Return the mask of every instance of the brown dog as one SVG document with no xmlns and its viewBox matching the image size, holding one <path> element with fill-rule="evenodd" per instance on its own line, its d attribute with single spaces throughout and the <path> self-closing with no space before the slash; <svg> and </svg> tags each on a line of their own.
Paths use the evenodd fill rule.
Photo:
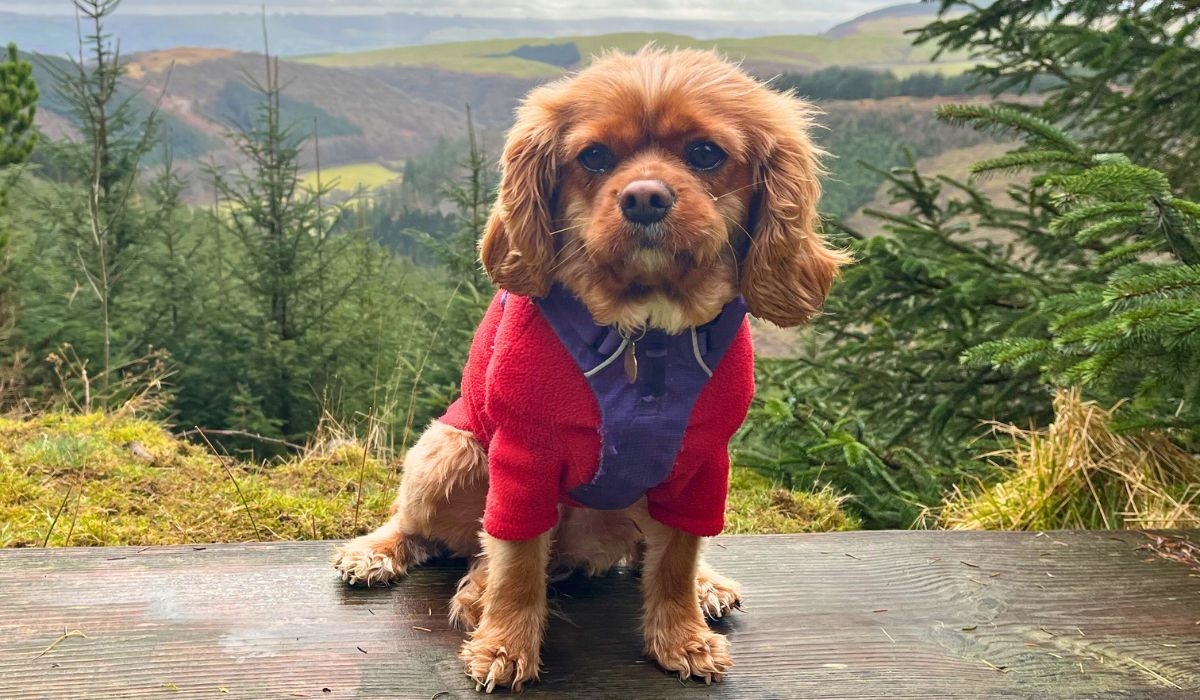
<svg viewBox="0 0 1200 700">
<path fill-rule="evenodd" d="M 752 383 L 744 310 L 782 326 L 801 324 L 818 311 L 845 255 L 827 247 L 817 232 L 818 153 L 809 139 L 810 108 L 792 96 L 772 91 L 711 52 L 646 49 L 633 55 L 607 54 L 577 75 L 534 89 L 524 101 L 504 148 L 499 195 L 481 245 L 482 262 L 501 289 L 477 335 L 464 378 L 464 398 L 427 430 L 405 457 L 402 485 L 387 523 L 340 548 L 333 562 L 350 584 L 384 585 L 443 548 L 473 561 L 451 604 L 451 620 L 470 633 L 460 655 L 480 689 L 519 688 L 538 677 L 540 648 L 547 617 L 547 570 L 553 567 L 601 573 L 623 562 L 642 567 L 646 653 L 668 672 L 718 681 L 731 665 L 725 638 L 707 628 L 703 615 L 718 618 L 740 602 L 739 587 L 700 561 L 701 536 L 719 532 L 728 476 L 727 441 L 746 413 Z M 679 394 L 686 372 L 699 377 L 699 397 L 686 400 L 675 443 L 650 429 L 634 439 L 606 425 L 626 397 L 642 410 Z M 581 322 L 601 340 L 576 351 L 566 339 Z M 664 449 L 667 459 L 641 470 L 628 459 Z M 587 385 L 604 372 L 618 377 L 611 386 Z M 575 444 L 587 459 L 565 456 Z M 537 350 L 509 350 L 524 343 Z"/>
</svg>

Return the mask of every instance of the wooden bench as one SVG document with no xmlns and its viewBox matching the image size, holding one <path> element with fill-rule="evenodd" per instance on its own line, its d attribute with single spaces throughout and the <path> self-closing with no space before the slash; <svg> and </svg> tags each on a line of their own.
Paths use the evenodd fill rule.
<svg viewBox="0 0 1200 700">
<path fill-rule="evenodd" d="M 530 698 L 612 698 L 993 697 L 1200 697 L 1200 572 L 1151 551 L 1152 537 L 1139 532 L 981 533 L 921 532 L 858 532 L 828 535 L 721 537 L 709 545 L 709 560 L 745 585 L 746 611 L 717 626 L 730 635 L 736 667 L 723 684 L 707 687 L 668 676 L 640 658 L 638 582 L 627 572 L 555 585 L 542 682 L 524 693 Z M 394 698 L 424 700 L 477 697 L 455 656 L 462 636 L 446 624 L 446 604 L 464 567 L 460 561 L 425 567 L 394 588 L 364 590 L 345 587 L 328 563 L 333 542 L 0 551 L 0 698 L 193 697 L 218 698 Z M 1200 542 L 1200 531 L 1172 535 Z"/>
</svg>

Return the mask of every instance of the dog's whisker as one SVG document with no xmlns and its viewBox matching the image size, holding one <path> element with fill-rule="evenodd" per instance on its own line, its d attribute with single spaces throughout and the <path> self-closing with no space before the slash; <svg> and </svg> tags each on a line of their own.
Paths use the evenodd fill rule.
<svg viewBox="0 0 1200 700">
<path fill-rule="evenodd" d="M 737 230 L 749 240 L 753 240 L 753 237 L 750 233 L 740 221 L 722 213 L 721 216 L 728 224 L 732 224 Z"/>
<path fill-rule="evenodd" d="M 551 273 L 555 272 L 561 268 L 561 267 L 577 258 L 582 254 L 586 254 L 590 256 L 590 254 L 586 246 L 579 244 L 571 251 L 564 256 L 549 269 Z"/>
<path fill-rule="evenodd" d="M 710 195 L 714 202 L 719 200 L 747 189 L 757 187 L 763 184 L 763 181 L 755 181 L 745 186 L 733 189 L 720 195 Z"/>
<path fill-rule="evenodd" d="M 583 228 L 587 226 L 587 222 L 582 222 L 580 223 L 564 227 L 550 232 L 549 235 L 554 236 L 565 232 Z"/>
</svg>

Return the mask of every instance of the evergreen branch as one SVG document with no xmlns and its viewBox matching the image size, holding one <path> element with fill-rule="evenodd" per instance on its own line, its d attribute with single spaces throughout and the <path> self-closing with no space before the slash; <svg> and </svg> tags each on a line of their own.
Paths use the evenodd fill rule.
<svg viewBox="0 0 1200 700">
<path fill-rule="evenodd" d="M 946 104 L 938 107 L 936 111 L 938 118 L 951 124 L 970 125 L 977 129 L 989 129 L 1002 132 L 1013 132 L 1033 138 L 1035 142 L 1044 143 L 1056 150 L 1082 157 L 1084 150 L 1063 132 L 1045 119 L 1007 107 L 1001 107 L 967 104 Z"/>
<path fill-rule="evenodd" d="M 1039 168 L 1051 165 L 1063 165 L 1086 166 L 1089 161 L 1085 156 L 1075 152 L 1046 150 L 1044 151 L 1023 151 L 1013 152 L 1000 157 L 979 161 L 970 166 L 970 172 L 974 174 L 982 174 L 1000 171 L 1010 173 L 1031 168 Z"/>
</svg>

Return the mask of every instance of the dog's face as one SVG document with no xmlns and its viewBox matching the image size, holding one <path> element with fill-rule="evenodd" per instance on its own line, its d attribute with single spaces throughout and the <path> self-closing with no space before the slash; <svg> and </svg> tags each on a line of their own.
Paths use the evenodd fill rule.
<svg viewBox="0 0 1200 700">
<path fill-rule="evenodd" d="M 542 297 L 553 282 L 561 282 L 586 304 L 597 322 L 633 330 L 650 324 L 673 332 L 709 321 L 729 300 L 743 293 L 753 314 L 786 327 L 805 321 L 819 308 L 844 256 L 825 247 L 816 230 L 816 206 L 819 194 L 817 153 L 808 137 L 810 110 L 795 98 L 772 91 L 710 52 L 648 49 L 634 55 L 612 54 L 600 58 L 580 74 L 533 90 L 522 105 L 503 152 L 501 189 L 481 246 L 483 263 L 495 282 L 515 293 Z"/>
</svg>

